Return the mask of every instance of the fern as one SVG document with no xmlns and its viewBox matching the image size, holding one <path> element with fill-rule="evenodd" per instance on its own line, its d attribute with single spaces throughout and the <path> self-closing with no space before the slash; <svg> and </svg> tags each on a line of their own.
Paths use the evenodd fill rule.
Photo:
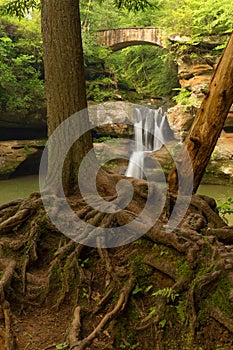
<svg viewBox="0 0 233 350">
<path fill-rule="evenodd" d="M 186 319 L 186 312 L 185 314 L 186 308 L 186 301 L 180 300 L 177 306 L 176 307 L 177 312 L 180 318 L 181 323 L 184 324 L 184 323 Z"/>
<path fill-rule="evenodd" d="M 179 295 L 179 294 L 174 292 L 172 288 L 163 288 L 165 289 L 161 289 L 153 293 L 152 292 L 152 296 L 158 297 L 156 296 L 161 296 L 165 297 L 169 299 L 173 302 L 175 301 L 175 300 Z"/>
</svg>

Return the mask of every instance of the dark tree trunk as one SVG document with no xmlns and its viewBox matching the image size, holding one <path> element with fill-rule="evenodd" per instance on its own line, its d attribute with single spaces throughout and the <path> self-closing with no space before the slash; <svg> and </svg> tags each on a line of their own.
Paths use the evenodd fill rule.
<svg viewBox="0 0 233 350">
<path fill-rule="evenodd" d="M 185 179 L 193 173 L 194 178 L 193 185 L 193 193 L 196 193 L 204 173 L 209 160 L 222 130 L 229 110 L 233 102 L 233 34 L 232 34 L 227 46 L 218 64 L 210 83 L 209 88 L 196 116 L 188 135 L 185 140 L 184 145 L 181 151 L 178 162 L 180 164 L 179 169 L 181 190 L 186 191 L 185 187 L 188 183 Z M 177 195 L 178 185 L 177 171 L 175 166 L 174 166 L 169 176 L 169 185 L 170 191 L 173 195 Z M 187 161 L 187 153 L 185 149 L 187 150 L 191 159 L 191 163 Z"/>
<path fill-rule="evenodd" d="M 41 11 L 45 74 L 46 82 L 48 136 L 51 136 L 54 131 L 62 122 L 75 113 L 87 107 L 85 82 L 83 53 L 81 37 L 81 29 L 79 7 L 79 1 L 75 0 L 42 0 L 42 7 Z M 78 168 L 84 156 L 92 147 L 91 133 L 87 132 L 84 136 L 80 137 L 79 139 L 70 150 L 64 163 L 63 172 L 63 188 L 66 193 L 71 193 L 78 183 Z M 57 175 L 56 168 L 59 157 L 59 153 L 49 149 L 49 166 L 48 181 L 50 186 L 56 191 L 57 181 L 56 177 Z M 67 138 L 72 130 L 64 130 L 64 139 Z M 88 115 L 85 122 L 88 124 Z"/>
</svg>

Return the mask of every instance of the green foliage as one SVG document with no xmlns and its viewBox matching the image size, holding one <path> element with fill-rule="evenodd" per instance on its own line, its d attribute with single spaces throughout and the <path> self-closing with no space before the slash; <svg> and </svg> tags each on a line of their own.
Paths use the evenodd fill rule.
<svg viewBox="0 0 233 350">
<path fill-rule="evenodd" d="M 87 268 L 89 260 L 89 258 L 87 258 L 83 260 L 81 259 L 77 260 L 80 262 L 80 266 L 83 268 Z"/>
<path fill-rule="evenodd" d="M 83 47 L 84 47 L 88 98 L 96 102 L 100 102 L 111 99 L 120 94 L 123 98 L 127 97 L 133 100 L 140 98 L 161 96 L 168 97 L 174 96 L 174 88 L 179 87 L 177 75 L 177 69 L 171 52 L 154 46 L 147 45 L 127 48 L 113 54 L 110 50 L 99 46 L 96 41 L 96 31 L 102 29 L 137 26 L 138 27 L 156 27 L 165 29 L 167 35 L 172 34 L 188 35 L 190 39 L 188 44 L 182 47 L 187 53 L 191 44 L 195 46 L 204 39 L 216 40 L 216 46 L 211 53 L 221 52 L 225 45 L 227 37 L 222 35 L 229 33 L 233 30 L 233 4 L 227 0 L 179 0 L 126 0 L 80 0 L 80 6 Z M 5 27 L 1 24 L 0 33 L 0 67 L 1 71 L 0 92 L 0 105 L 1 111 L 27 111 L 32 107 L 39 108 L 44 101 L 43 73 L 42 62 L 42 51 L 39 16 L 35 21 L 35 10 L 40 7 L 39 0 L 0 0 L 0 13 L 5 15 L 18 16 L 21 22 L 5 17 L 8 22 L 6 27 L 10 27 L 11 34 L 5 31 Z M 182 91 L 176 96 L 175 101 L 191 106 L 197 102 L 188 96 L 189 92 Z M 128 95 L 121 91 L 131 91 Z"/>
<path fill-rule="evenodd" d="M 137 93 L 143 96 L 149 96 L 153 97 L 160 96 L 167 96 L 173 94 L 173 88 L 179 86 L 177 75 L 177 68 L 171 56 L 168 51 L 154 46 L 147 45 L 145 46 L 138 46 L 126 48 L 109 56 L 106 61 L 106 68 L 112 71 L 119 86 L 121 86 L 130 90 L 136 90 Z"/>
<path fill-rule="evenodd" d="M 25 17 L 25 14 L 29 13 L 30 10 L 35 9 L 39 9 L 40 7 L 40 2 L 37 0 L 9 0 L 7 1 L 1 1 L 0 10 L 0 14 L 3 15 L 18 16 L 16 17 L 21 18 Z"/>
<path fill-rule="evenodd" d="M 132 295 L 135 295 L 142 291 L 143 291 L 143 287 L 142 289 L 139 285 L 136 285 L 133 290 L 132 293 Z"/>
<path fill-rule="evenodd" d="M 151 2 L 150 2 L 146 0 L 114 0 L 115 5 L 120 9 L 120 8 L 124 8 L 130 11 L 132 11 L 136 12 L 142 10 L 144 10 L 149 7 L 153 7 L 152 6 Z"/>
<path fill-rule="evenodd" d="M 176 307 L 177 313 L 179 316 L 181 323 L 182 324 L 184 324 L 186 319 L 186 309 L 187 301 L 181 300 L 179 300 L 179 302 L 177 306 Z"/>
<path fill-rule="evenodd" d="M 159 324 L 161 327 L 162 328 L 164 328 L 167 322 L 168 321 L 164 319 L 160 321 Z"/>
<path fill-rule="evenodd" d="M 166 297 L 166 298 L 171 300 L 173 303 L 175 300 L 179 295 L 179 294 L 174 292 L 172 288 L 163 288 L 165 289 L 161 289 L 153 293 L 152 292 L 152 296 L 156 296 L 155 297 L 159 296 Z"/>
<path fill-rule="evenodd" d="M 228 219 L 227 219 L 226 215 L 233 215 L 233 198 L 229 197 L 224 203 L 218 205 L 217 208 L 220 214 L 225 222 L 228 223 Z"/>
<path fill-rule="evenodd" d="M 25 26 L 25 22 L 20 23 L 14 20 L 11 21 L 4 18 L 0 24 L 0 68 L 1 72 L 0 81 L 0 112 L 27 112 L 31 110 L 35 110 L 41 108 L 44 104 L 45 97 L 44 94 L 44 84 L 41 78 L 42 70 L 42 54 L 39 30 L 26 31 Z M 36 23 L 38 23 L 36 18 Z"/>
<path fill-rule="evenodd" d="M 172 90 L 179 91 L 179 92 L 175 97 L 174 95 L 173 100 L 177 102 L 175 103 L 179 103 L 185 106 L 184 109 L 185 112 L 189 106 L 190 107 L 196 105 L 196 106 L 199 105 L 198 100 L 196 97 L 192 97 L 192 92 L 185 88 L 176 88 Z"/>
<path fill-rule="evenodd" d="M 158 15 L 161 26 L 166 28 L 169 33 L 178 33 L 181 35 L 187 35 L 197 39 L 197 43 L 203 36 L 210 35 L 219 35 L 233 31 L 233 3 L 227 0 L 189 0 L 191 1 L 183 0 L 177 2 L 177 0 L 163 0 L 161 10 Z"/>
<path fill-rule="evenodd" d="M 104 78 L 99 80 L 96 80 L 92 81 L 87 88 L 87 97 L 89 100 L 93 100 L 95 102 L 99 103 L 111 99 L 109 100 L 113 99 L 113 92 L 112 85 L 110 82 L 106 82 L 106 79 Z"/>
<path fill-rule="evenodd" d="M 100 143 L 112 140 L 113 139 L 109 136 L 102 136 L 104 137 L 94 138 L 93 137 L 93 142 L 96 143 Z"/>
</svg>

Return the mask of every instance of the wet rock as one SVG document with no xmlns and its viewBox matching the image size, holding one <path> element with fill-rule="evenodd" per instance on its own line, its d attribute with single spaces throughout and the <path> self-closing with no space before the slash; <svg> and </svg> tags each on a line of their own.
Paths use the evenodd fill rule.
<svg viewBox="0 0 233 350">
<path fill-rule="evenodd" d="M 34 174 L 38 173 L 40 160 L 45 141 L 29 140 L 19 141 L 18 139 L 13 141 L 2 141 L 0 144 L 0 180 L 9 178 L 14 176 Z"/>
</svg>

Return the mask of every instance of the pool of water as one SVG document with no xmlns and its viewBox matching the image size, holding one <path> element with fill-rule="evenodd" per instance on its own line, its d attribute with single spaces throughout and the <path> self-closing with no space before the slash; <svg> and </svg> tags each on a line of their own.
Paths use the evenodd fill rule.
<svg viewBox="0 0 233 350">
<path fill-rule="evenodd" d="M 0 181 L 0 204 L 19 198 L 26 198 L 31 193 L 39 190 L 39 179 L 37 175 L 32 175 L 30 176 L 20 177 L 12 179 Z"/>
<path fill-rule="evenodd" d="M 39 179 L 37 175 L 20 177 L 12 179 L 0 181 L 0 204 L 4 203 L 17 198 L 25 198 L 31 193 L 39 190 Z M 216 199 L 217 200 L 217 204 L 221 204 L 225 202 L 229 197 L 233 197 L 233 186 L 213 185 L 206 185 L 206 184 L 199 187 L 198 193 L 202 194 L 207 195 Z M 228 216 L 229 224 L 233 225 L 233 215 Z"/>
<path fill-rule="evenodd" d="M 213 197 L 216 201 L 218 206 L 226 202 L 227 198 L 233 198 L 233 186 L 216 185 L 208 184 L 203 184 L 205 185 L 200 185 L 198 191 L 199 194 L 208 195 L 206 196 Z M 233 214 L 229 215 L 226 215 L 227 220 L 229 225 L 233 225 Z"/>
</svg>

